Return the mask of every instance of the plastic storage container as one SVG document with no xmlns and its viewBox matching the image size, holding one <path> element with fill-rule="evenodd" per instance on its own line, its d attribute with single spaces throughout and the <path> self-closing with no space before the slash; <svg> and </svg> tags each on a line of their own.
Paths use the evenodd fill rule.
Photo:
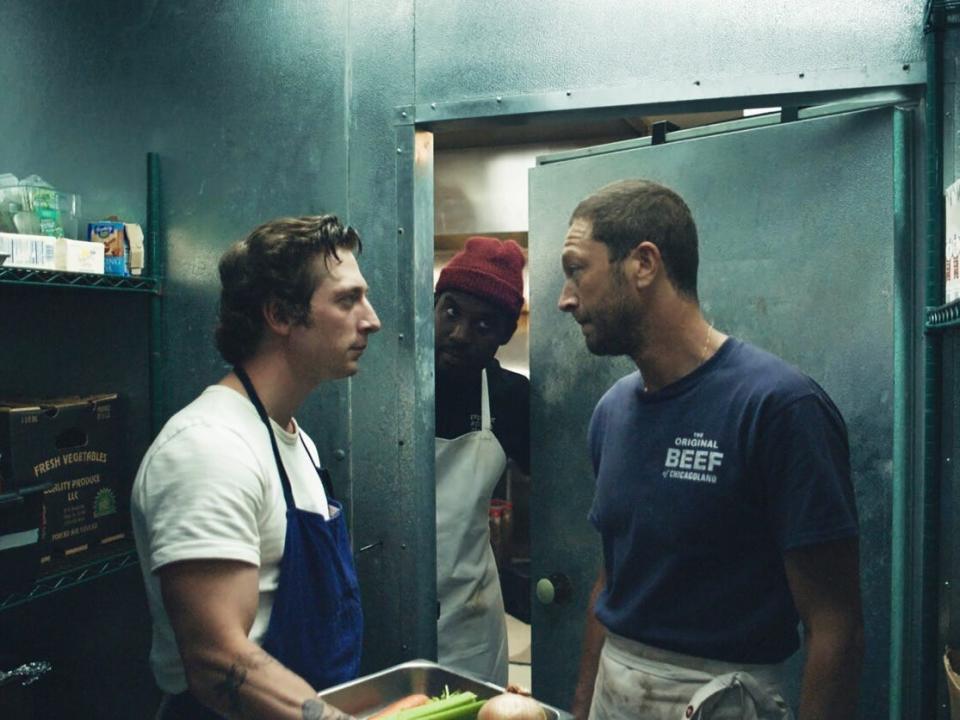
<svg viewBox="0 0 960 720">
<path fill-rule="evenodd" d="M 80 195 L 63 192 L 47 187 L 24 185 L 0 187 L 0 232 L 6 232 L 78 239 L 80 207 Z"/>
</svg>

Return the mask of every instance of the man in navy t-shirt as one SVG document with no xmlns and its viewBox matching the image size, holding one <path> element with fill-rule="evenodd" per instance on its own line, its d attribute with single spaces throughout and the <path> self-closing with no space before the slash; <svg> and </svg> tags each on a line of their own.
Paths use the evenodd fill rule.
<svg viewBox="0 0 960 720">
<path fill-rule="evenodd" d="M 592 596 L 573 711 L 577 717 L 620 718 L 740 717 L 749 710 L 762 719 L 793 717 L 782 698 L 783 662 L 799 648 L 798 623 L 803 625 L 806 652 L 799 720 L 854 717 L 863 649 L 856 514 L 845 423 L 829 397 L 814 381 L 776 356 L 715 330 L 701 314 L 697 293 L 698 245 L 696 228 L 688 207 L 676 193 L 651 181 L 631 180 L 608 185 L 582 201 L 573 213 L 563 248 L 564 285 L 558 307 L 579 322 L 589 351 L 599 355 L 628 355 L 639 369 L 616 383 L 599 401 L 589 426 L 589 445 L 598 484 L 589 517 L 602 537 L 604 562 Z"/>
</svg>

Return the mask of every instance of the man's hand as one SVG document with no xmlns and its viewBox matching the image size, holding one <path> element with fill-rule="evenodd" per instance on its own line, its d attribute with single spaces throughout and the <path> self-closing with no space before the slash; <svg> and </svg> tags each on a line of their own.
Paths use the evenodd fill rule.
<svg viewBox="0 0 960 720">
<path fill-rule="evenodd" d="M 354 720 L 353 716 L 347 715 L 331 705 L 328 704 L 318 698 L 314 698 L 305 701 L 302 707 L 302 716 L 303 720 Z"/>
<path fill-rule="evenodd" d="M 859 578 L 859 552 L 857 539 L 853 538 L 810 546 L 787 552 L 785 556 L 785 570 L 794 601 L 804 626 L 807 658 L 804 669 L 799 720 L 829 720 L 854 717 L 859 697 L 858 691 L 864 650 L 863 622 Z"/>
</svg>

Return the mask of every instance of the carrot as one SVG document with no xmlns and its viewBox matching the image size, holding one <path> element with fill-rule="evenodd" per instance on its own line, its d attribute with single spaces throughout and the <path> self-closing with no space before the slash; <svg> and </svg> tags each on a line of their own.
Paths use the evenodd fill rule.
<svg viewBox="0 0 960 720">
<path fill-rule="evenodd" d="M 370 716 L 368 720 L 373 720 L 391 715 L 407 709 L 421 706 L 429 702 L 430 698 L 423 694 L 413 694 L 404 697 L 388 705 L 374 715 Z"/>
</svg>

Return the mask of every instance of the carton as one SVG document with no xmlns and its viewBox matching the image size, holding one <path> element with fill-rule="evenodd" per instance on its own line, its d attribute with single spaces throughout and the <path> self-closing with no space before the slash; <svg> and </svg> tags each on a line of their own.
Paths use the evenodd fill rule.
<svg viewBox="0 0 960 720">
<path fill-rule="evenodd" d="M 0 401 L 0 472 L 3 478 L 0 492 L 23 492 L 39 485 L 48 485 L 43 494 L 40 540 L 43 553 L 66 552 L 109 537 L 123 534 L 127 527 L 125 506 L 128 488 L 123 487 L 125 475 L 121 458 L 120 430 L 122 422 L 117 394 L 105 394 L 36 401 Z"/>
<path fill-rule="evenodd" d="M 106 274 L 128 276 L 126 236 L 124 223 L 117 221 L 102 221 L 88 224 L 88 240 L 101 243 L 104 247 L 104 270 Z"/>
<path fill-rule="evenodd" d="M 11 255 L 4 265 L 36 269 L 104 274 L 104 246 L 100 244 L 63 238 L 0 232 L 0 252 Z"/>
<path fill-rule="evenodd" d="M 100 274 L 104 274 L 104 245 L 93 242 L 72 240 L 64 238 L 56 240 L 55 257 L 55 268 L 60 271 Z"/>
<path fill-rule="evenodd" d="M 0 253 L 4 253 L 10 256 L 4 265 L 36 269 L 56 270 L 56 252 L 57 242 L 56 238 L 39 235 L 24 235 L 13 233 L 0 232 Z"/>
</svg>

